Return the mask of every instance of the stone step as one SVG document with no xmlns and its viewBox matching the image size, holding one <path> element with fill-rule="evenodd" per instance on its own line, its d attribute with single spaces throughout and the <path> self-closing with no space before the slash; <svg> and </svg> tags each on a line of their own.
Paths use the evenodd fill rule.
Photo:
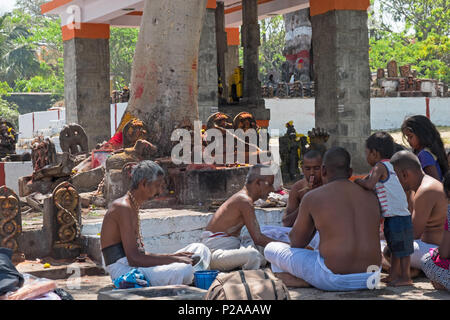
<svg viewBox="0 0 450 320">
<path fill-rule="evenodd" d="M 56 260 L 50 262 L 50 268 L 44 268 L 44 260 L 40 262 L 34 261 L 25 261 L 17 265 L 16 268 L 20 273 L 30 274 L 36 277 L 40 278 L 44 278 L 54 280 L 67 279 L 73 275 L 78 277 L 87 276 L 91 276 L 104 275 L 105 273 L 104 269 L 100 266 L 96 264 L 89 259 L 89 261 L 83 262 L 59 262 Z"/>
<path fill-rule="evenodd" d="M 213 214 L 210 212 L 201 212 L 190 210 L 158 209 L 141 210 L 141 224 L 143 240 L 146 250 L 155 253 L 172 253 L 192 243 L 200 242 L 202 233 Z M 100 238 L 99 234 L 101 230 L 102 218 L 97 220 L 92 220 L 87 224 L 83 225 L 82 232 L 82 236 L 84 237 L 88 255 L 98 263 L 101 264 Z M 281 226 L 281 220 L 284 208 L 255 208 L 255 214 L 260 225 L 277 225 Z M 249 233 L 244 226 L 242 234 Z"/>
</svg>

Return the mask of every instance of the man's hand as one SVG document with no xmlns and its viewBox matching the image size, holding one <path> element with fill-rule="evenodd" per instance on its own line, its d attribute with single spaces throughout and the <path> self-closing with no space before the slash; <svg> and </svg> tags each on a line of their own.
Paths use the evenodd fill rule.
<svg viewBox="0 0 450 320">
<path fill-rule="evenodd" d="M 313 175 L 311 176 L 310 177 L 308 184 L 308 188 L 309 190 L 313 188 L 314 182 L 314 177 Z"/>
<path fill-rule="evenodd" d="M 309 191 L 313 189 L 314 183 L 314 176 L 310 176 L 307 186 L 304 187 L 298 190 L 297 192 L 300 198 L 300 199 Z"/>
<path fill-rule="evenodd" d="M 173 254 L 172 253 L 172 257 L 174 257 L 176 261 L 174 262 L 184 263 L 194 265 L 194 260 L 192 259 L 193 253 L 191 252 L 181 252 Z"/>
</svg>

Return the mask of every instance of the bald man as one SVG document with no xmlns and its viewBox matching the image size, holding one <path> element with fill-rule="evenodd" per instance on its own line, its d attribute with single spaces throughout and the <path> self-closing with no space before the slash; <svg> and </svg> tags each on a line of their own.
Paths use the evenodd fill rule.
<svg viewBox="0 0 450 320">
<path fill-rule="evenodd" d="M 325 154 L 322 166 L 322 178 L 324 185 L 307 193 L 303 198 L 300 206 L 298 216 L 289 235 L 291 246 L 282 243 L 272 242 L 267 245 L 264 252 L 266 259 L 271 263 L 273 272 L 289 286 L 306 286 L 311 285 L 319 289 L 329 291 L 343 291 L 365 289 L 369 287 L 370 277 L 379 277 L 381 264 L 381 259 L 379 229 L 381 214 L 377 198 L 373 192 L 365 190 L 348 180 L 352 174 L 350 166 L 350 155 L 344 148 L 335 147 L 328 150 Z M 320 241 L 318 250 L 311 251 L 306 248 L 317 230 L 320 234 Z"/>
<path fill-rule="evenodd" d="M 402 186 L 406 193 L 411 195 L 409 200 L 414 232 L 414 252 L 411 256 L 411 268 L 421 269 L 421 258 L 432 248 L 438 247 L 442 240 L 447 211 L 447 199 L 441 182 L 424 173 L 419 160 L 416 155 L 408 151 L 399 151 L 393 155 L 390 161 L 393 166 L 395 171 Z M 382 249 L 386 245 L 382 242 Z M 417 274 L 417 272 L 412 272 L 412 274 Z M 384 266 L 389 267 L 388 263 Z"/>
<path fill-rule="evenodd" d="M 266 199 L 269 193 L 274 191 L 274 176 L 270 167 L 258 164 L 251 167 L 247 176 L 245 186 L 220 206 L 211 219 L 202 235 L 202 241 L 212 252 L 210 268 L 222 271 L 229 271 L 237 268 L 248 269 L 246 270 L 258 269 L 265 263 L 265 259 L 253 245 L 264 247 L 270 242 L 275 240 L 262 234 L 255 213 L 253 203 L 259 199 Z M 240 238 L 241 230 L 245 225 L 252 239 L 253 243 L 242 243 Z"/>
</svg>

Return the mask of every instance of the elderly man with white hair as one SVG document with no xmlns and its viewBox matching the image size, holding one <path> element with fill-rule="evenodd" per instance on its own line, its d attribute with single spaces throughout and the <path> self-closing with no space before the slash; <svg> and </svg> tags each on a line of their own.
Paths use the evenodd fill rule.
<svg viewBox="0 0 450 320">
<path fill-rule="evenodd" d="M 132 169 L 132 185 L 126 195 L 114 201 L 108 210 L 103 221 L 101 233 L 101 246 L 106 268 L 113 282 L 122 278 L 130 272 L 132 273 L 138 270 L 139 276 L 144 275 L 146 281 L 152 286 L 191 284 L 194 277 L 194 266 L 195 256 L 210 256 L 209 249 L 201 243 L 193 243 L 173 254 L 157 254 L 145 252 L 140 228 L 139 207 L 146 201 L 151 199 L 160 193 L 164 182 L 164 171 L 159 165 L 152 161 L 147 160 L 139 163 Z M 134 277 L 139 277 L 134 273 Z"/>
</svg>

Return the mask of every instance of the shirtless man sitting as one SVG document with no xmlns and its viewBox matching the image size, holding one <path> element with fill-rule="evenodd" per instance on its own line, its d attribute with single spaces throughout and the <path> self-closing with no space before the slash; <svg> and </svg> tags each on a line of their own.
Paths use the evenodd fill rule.
<svg viewBox="0 0 450 320">
<path fill-rule="evenodd" d="M 256 200 L 267 198 L 268 194 L 273 191 L 274 176 L 269 166 L 257 164 L 250 168 L 243 189 L 235 194 L 219 207 L 207 225 L 205 230 L 202 234 L 202 241 L 212 252 L 210 268 L 222 271 L 229 271 L 238 268 L 249 270 L 258 269 L 265 263 L 264 257 L 253 245 L 265 247 L 270 242 L 275 240 L 265 236 L 261 232 L 255 213 L 253 204 Z M 244 243 L 240 238 L 241 231 L 244 225 L 245 225 L 251 237 L 251 241 Z"/>
<path fill-rule="evenodd" d="M 321 186 L 322 186 L 321 168 L 322 164 L 322 156 L 320 152 L 316 150 L 311 150 L 306 152 L 303 159 L 302 170 L 304 178 L 296 182 L 292 187 L 290 191 L 287 205 L 282 218 L 283 227 L 275 226 L 262 226 L 261 230 L 264 235 L 271 237 L 280 241 L 289 242 L 289 238 L 288 235 L 298 215 L 298 211 L 302 200 L 306 193 Z M 317 234 L 310 245 L 313 249 L 318 246 L 318 234 Z"/>
<path fill-rule="evenodd" d="M 200 254 L 209 249 L 200 243 L 192 244 L 180 250 L 174 254 L 154 254 L 145 252 L 140 227 L 139 208 L 142 203 L 158 195 L 161 191 L 164 181 L 164 173 L 161 167 L 153 161 L 146 160 L 139 163 L 132 169 L 132 183 L 131 188 L 125 196 L 114 201 L 106 213 L 103 222 L 101 232 L 101 244 L 102 252 L 107 271 L 110 275 L 113 282 L 136 267 L 145 277 L 151 286 L 186 284 L 192 283 L 194 275 L 193 262 L 193 253 Z"/>
<path fill-rule="evenodd" d="M 325 154 L 322 169 L 323 186 L 309 192 L 304 196 L 300 205 L 298 216 L 289 235 L 292 245 L 274 242 L 267 245 L 264 252 L 266 258 L 272 265 L 272 271 L 289 286 L 306 286 L 311 285 L 319 289 L 329 291 L 342 291 L 368 289 L 369 277 L 374 276 L 379 278 L 381 263 L 379 228 L 381 214 L 376 195 L 372 192 L 365 190 L 348 180 L 352 174 L 350 166 L 350 155 L 345 149 L 338 147 L 330 148 Z M 305 249 L 313 237 L 316 230 L 320 233 L 320 240 L 319 249 L 314 251 Z"/>
<path fill-rule="evenodd" d="M 411 276 L 418 274 L 417 270 L 412 269 L 421 269 L 421 260 L 422 256 L 428 253 L 430 248 L 438 247 L 441 243 L 443 237 L 447 211 L 447 199 L 441 182 L 424 173 L 419 160 L 412 152 L 406 151 L 399 151 L 393 155 L 390 161 L 393 166 L 405 192 L 411 194 L 409 201 L 413 227 L 414 231 L 414 252 L 411 256 Z M 383 267 L 389 268 L 387 255 L 384 255 L 387 261 L 383 260 Z M 386 244 L 382 243 L 382 250 Z"/>
</svg>

